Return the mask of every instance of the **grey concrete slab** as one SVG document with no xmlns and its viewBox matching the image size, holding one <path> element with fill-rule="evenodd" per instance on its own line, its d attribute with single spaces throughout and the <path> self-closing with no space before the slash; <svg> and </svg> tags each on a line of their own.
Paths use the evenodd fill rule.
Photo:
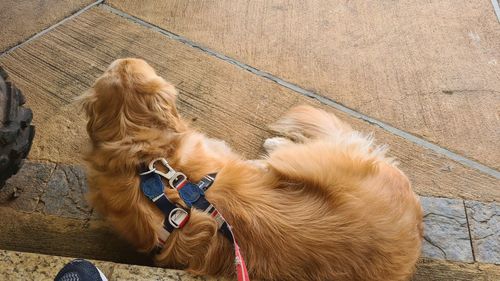
<svg viewBox="0 0 500 281">
<path fill-rule="evenodd" d="M 23 166 L 17 174 L 7 180 L 6 184 L 0 191 L 0 206 L 10 207 L 22 211 L 31 212 L 38 208 L 42 196 L 56 166 L 54 163 L 42 162 L 36 162 L 26 161 Z"/>
<path fill-rule="evenodd" d="M 83 167 L 79 165 L 57 164 L 46 162 L 27 161 L 18 173 L 8 180 L 5 187 L 0 190 L 0 206 L 23 211 L 30 213 L 34 212 L 68 218 L 79 218 L 87 219 L 92 215 L 92 211 L 85 198 L 85 194 L 88 190 L 86 178 Z"/>
<path fill-rule="evenodd" d="M 496 203 L 485 203 L 474 201 L 465 201 L 466 208 L 471 235 L 472 243 L 476 260 L 480 262 L 500 264 L 500 204 Z"/>
<path fill-rule="evenodd" d="M 474 262 L 464 206 L 463 200 L 441 198 L 425 197 L 421 197 L 421 202 L 424 209 L 424 240 L 422 253 L 423 257 L 459 261 Z"/>
<path fill-rule="evenodd" d="M 41 211 L 47 213 L 64 217 L 77 218 L 85 218 L 89 216 L 91 212 L 91 208 L 88 204 L 85 195 L 88 190 L 86 176 L 83 167 L 76 165 L 58 164 L 49 181 L 45 192 L 41 197 L 43 204 Z"/>
</svg>

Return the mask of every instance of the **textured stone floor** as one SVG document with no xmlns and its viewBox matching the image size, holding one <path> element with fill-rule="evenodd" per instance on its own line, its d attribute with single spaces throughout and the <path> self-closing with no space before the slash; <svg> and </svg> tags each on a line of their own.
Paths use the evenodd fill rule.
<svg viewBox="0 0 500 281">
<path fill-rule="evenodd" d="M 423 255 L 427 257 L 434 258 L 470 262 L 475 261 L 489 263 L 500 264 L 500 208 L 498 203 L 485 203 L 465 200 L 440 198 L 422 197 L 421 200 L 424 210 L 425 236 Z"/>
<path fill-rule="evenodd" d="M 35 280 L 33 281 L 53 280 L 62 267 L 73 259 L 65 257 L 50 256 L 28 253 L 0 250 L 0 280 Z M 178 281 L 214 281 L 218 280 L 223 281 L 223 279 L 219 279 L 199 276 L 192 276 L 183 271 L 122 264 L 101 261 L 91 260 L 103 273 L 107 277 L 109 281 L 136 280 L 152 281 L 153 280 Z"/>
<path fill-rule="evenodd" d="M 28 0 L 20 4 L 9 0 L 0 2 L 0 64 L 24 93 L 33 112 L 37 133 L 29 159 L 21 171 L 0 192 L 0 258 L 0 280 L 43 280 L 69 259 L 58 256 L 94 259 L 116 280 L 136 280 L 140 274 L 145 280 L 206 280 L 189 277 L 181 272 L 150 268 L 150 257 L 138 253 L 115 235 L 109 227 L 87 204 L 84 197 L 87 187 L 80 154 L 87 146 L 84 117 L 73 100 L 87 89 L 113 59 L 130 56 L 144 58 L 179 89 L 179 110 L 195 127 L 213 137 L 223 139 L 248 158 L 260 157 L 263 140 L 271 135 L 266 126 L 294 105 L 308 103 L 333 112 L 360 131 L 373 133 L 379 143 L 387 143 L 420 196 L 425 212 L 425 242 L 414 280 L 500 280 L 500 182 L 498 141 L 500 137 L 498 111 L 500 100 L 500 22 L 489 0 L 467 1 L 424 1 L 404 0 L 390 2 L 350 1 L 224 1 L 134 0 L 114 1 L 64 0 L 50 1 Z"/>
</svg>

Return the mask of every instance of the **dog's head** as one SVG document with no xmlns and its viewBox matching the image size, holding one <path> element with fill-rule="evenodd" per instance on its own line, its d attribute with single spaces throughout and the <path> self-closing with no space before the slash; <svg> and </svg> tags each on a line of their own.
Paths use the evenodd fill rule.
<svg viewBox="0 0 500 281">
<path fill-rule="evenodd" d="M 88 118 L 87 131 L 92 141 L 96 143 L 117 141 L 145 131 L 153 129 L 177 131 L 181 125 L 175 105 L 177 92 L 173 86 L 157 75 L 153 68 L 143 60 L 131 58 L 115 60 L 108 68 L 96 81 L 91 89 L 81 97 L 81 102 Z"/>
</svg>

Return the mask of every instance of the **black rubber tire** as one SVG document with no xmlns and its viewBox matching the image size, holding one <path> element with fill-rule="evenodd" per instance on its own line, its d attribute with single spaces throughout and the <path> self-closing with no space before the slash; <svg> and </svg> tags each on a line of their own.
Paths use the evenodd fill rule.
<svg viewBox="0 0 500 281">
<path fill-rule="evenodd" d="M 33 115 L 31 110 L 23 106 L 25 99 L 20 90 L 15 87 L 11 82 L 6 81 L 8 77 L 6 72 L 0 66 L 0 190 L 4 185 L 6 180 L 18 172 L 22 165 L 30 150 L 35 133 L 35 128 L 31 123 Z"/>
</svg>

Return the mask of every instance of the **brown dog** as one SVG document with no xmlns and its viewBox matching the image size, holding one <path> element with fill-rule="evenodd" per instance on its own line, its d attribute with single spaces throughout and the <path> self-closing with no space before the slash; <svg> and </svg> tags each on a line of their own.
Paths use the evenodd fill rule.
<svg viewBox="0 0 500 281">
<path fill-rule="evenodd" d="M 171 166 L 195 181 L 212 172 L 218 172 L 215 183 L 206 193 L 207 199 L 214 204 L 232 226 L 247 264 L 251 277 L 266 280 L 406 280 L 411 276 L 420 253 L 422 233 L 422 210 L 406 176 L 386 157 L 384 147 L 373 147 L 371 138 L 353 130 L 333 115 L 308 106 L 301 106 L 293 109 L 271 128 L 288 138 L 269 138 L 264 145 L 270 155 L 260 160 L 249 161 L 236 154 L 222 141 L 211 139 L 190 128 L 177 112 L 175 102 L 177 93 L 174 87 L 159 77 L 147 63 L 138 59 L 119 59 L 112 64 L 82 99 L 88 118 L 87 130 L 92 142 L 92 149 L 86 156 L 90 189 L 89 198 L 92 205 L 109 220 L 119 234 L 143 251 L 150 251 L 155 247 L 164 216 L 142 193 L 139 187 L 138 166 L 158 157 L 166 157 Z M 185 269 L 197 274 L 234 276 L 232 244 L 217 231 L 217 224 L 208 214 L 192 209 L 188 223 L 183 228 L 173 231 L 163 249 L 155 258 L 158 265 Z M 181 203 L 176 191 L 167 188 L 165 192 L 172 201 Z"/>
</svg>

